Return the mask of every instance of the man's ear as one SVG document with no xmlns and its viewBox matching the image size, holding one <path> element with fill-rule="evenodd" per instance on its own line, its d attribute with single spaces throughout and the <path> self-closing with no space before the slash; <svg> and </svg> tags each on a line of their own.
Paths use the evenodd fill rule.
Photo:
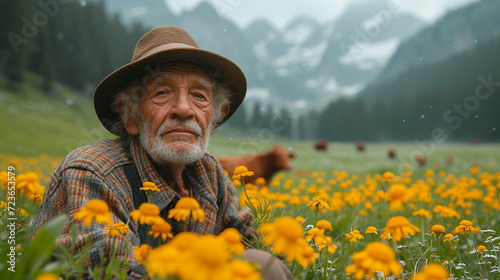
<svg viewBox="0 0 500 280">
<path fill-rule="evenodd" d="M 132 117 L 125 125 L 125 127 L 128 133 L 132 135 L 137 135 L 138 133 L 139 132 L 137 123 L 134 117 Z"/>
<path fill-rule="evenodd" d="M 226 104 L 223 109 L 224 115 L 224 117 L 229 113 L 230 109 L 230 104 Z"/>
<path fill-rule="evenodd" d="M 138 126 L 136 121 L 134 117 L 133 117 L 125 124 L 125 128 L 129 134 L 133 135 L 137 135 L 138 133 Z M 122 111 L 123 105 L 123 103 L 121 102 L 117 102 L 117 103 L 115 106 L 116 109 L 121 118 L 123 119 Z"/>
</svg>

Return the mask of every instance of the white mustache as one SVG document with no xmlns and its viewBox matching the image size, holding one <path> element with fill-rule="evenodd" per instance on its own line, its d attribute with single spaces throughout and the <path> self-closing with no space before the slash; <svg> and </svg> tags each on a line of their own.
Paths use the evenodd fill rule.
<svg viewBox="0 0 500 280">
<path fill-rule="evenodd" d="M 171 120 L 170 121 L 166 121 L 162 124 L 158 130 L 158 135 L 162 135 L 166 133 L 170 130 L 181 127 L 191 131 L 192 132 L 198 136 L 201 136 L 203 132 L 201 126 L 195 121 L 172 120 Z"/>
</svg>

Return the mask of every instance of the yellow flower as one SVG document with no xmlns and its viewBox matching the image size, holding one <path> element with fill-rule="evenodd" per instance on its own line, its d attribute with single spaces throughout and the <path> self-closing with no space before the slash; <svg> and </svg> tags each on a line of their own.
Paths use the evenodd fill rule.
<svg viewBox="0 0 500 280">
<path fill-rule="evenodd" d="M 191 217 L 196 221 L 204 222 L 205 216 L 205 212 L 200 207 L 200 205 L 197 200 L 191 197 L 182 197 L 176 204 L 175 208 L 169 211 L 168 218 L 173 218 L 177 220 L 177 221 L 186 220 Z"/>
<path fill-rule="evenodd" d="M 373 206 L 371 202 L 367 201 L 365 203 L 365 210 L 373 210 Z"/>
<path fill-rule="evenodd" d="M 27 211 L 24 209 L 20 208 L 16 208 L 16 210 L 18 210 L 21 215 L 27 215 Z"/>
<path fill-rule="evenodd" d="M 334 244 L 333 245 L 332 238 L 328 236 L 327 237 L 320 239 L 318 243 L 315 244 L 319 246 L 318 251 L 322 251 L 325 248 L 327 248 L 327 251 L 333 254 L 334 254 L 338 246 Z"/>
<path fill-rule="evenodd" d="M 120 233 L 124 235 L 128 234 L 128 232 L 129 226 L 122 222 L 118 223 L 114 223 L 110 226 L 105 226 L 104 228 L 108 230 L 108 234 L 112 235 L 113 236 L 118 236 Z"/>
<path fill-rule="evenodd" d="M 431 230 L 427 231 L 430 233 L 436 234 L 440 234 L 440 235 L 445 233 L 445 229 L 444 226 L 440 225 L 433 225 L 431 229 Z"/>
<path fill-rule="evenodd" d="M 349 242 L 356 242 L 361 239 L 365 239 L 364 238 L 360 233 L 359 230 L 355 230 L 345 234 L 347 240 L 349 240 Z"/>
<path fill-rule="evenodd" d="M 480 245 L 477 247 L 477 251 L 482 252 L 486 251 L 486 247 L 484 245 Z"/>
<path fill-rule="evenodd" d="M 140 247 L 134 246 L 133 251 L 134 256 L 135 254 L 135 259 L 138 260 L 138 264 L 141 265 L 141 264 L 145 266 L 148 255 L 152 248 L 150 245 L 146 244 L 142 244 Z"/>
<path fill-rule="evenodd" d="M 306 219 L 300 216 L 298 216 L 294 219 L 300 223 L 298 224 L 302 224 L 305 220 Z"/>
<path fill-rule="evenodd" d="M 389 207 L 391 211 L 395 211 L 404 210 L 405 208 L 403 203 L 406 202 L 405 197 L 407 191 L 407 187 L 401 183 L 397 183 L 390 186 L 388 192 L 388 199 L 390 202 Z"/>
<path fill-rule="evenodd" d="M 240 177 L 246 177 L 255 175 L 254 174 L 254 172 L 248 170 L 247 167 L 240 165 L 242 166 L 237 166 L 234 170 L 232 178 L 234 180 L 238 180 L 242 178 Z"/>
<path fill-rule="evenodd" d="M 348 187 L 348 183 L 346 182 L 340 182 L 339 187 L 341 189 L 346 189 Z"/>
<path fill-rule="evenodd" d="M 209 280 L 230 279 L 231 273 L 229 266 L 230 251 L 228 250 L 224 239 L 211 235 L 204 235 L 194 240 L 188 252 L 185 252 L 185 258 L 177 258 L 183 263 L 179 267 L 179 275 L 181 279 L 204 280 Z"/>
<path fill-rule="evenodd" d="M 264 244 L 272 245 L 271 249 L 277 254 L 284 254 L 287 258 L 287 262 L 290 263 L 295 260 L 304 267 L 305 264 L 309 264 L 311 257 L 311 255 L 315 250 L 308 246 L 306 241 L 303 237 L 304 229 L 296 220 L 290 217 L 281 217 L 271 222 L 263 224 L 259 227 L 259 233 L 263 236 L 262 240 Z M 313 252 L 309 254 L 310 250 Z"/>
<path fill-rule="evenodd" d="M 233 180 L 232 182 L 235 187 L 240 187 L 242 184 L 240 180 Z"/>
<path fill-rule="evenodd" d="M 445 206 L 440 205 L 436 205 L 433 209 L 433 212 L 438 213 L 442 217 L 448 218 L 450 217 L 454 217 L 458 219 L 460 219 L 460 214 L 458 214 L 455 210 Z"/>
<path fill-rule="evenodd" d="M 40 203 L 43 201 L 43 193 L 41 194 L 31 194 L 28 199 L 31 201 L 34 201 Z"/>
<path fill-rule="evenodd" d="M 328 230 L 332 230 L 332 226 L 330 222 L 326 220 L 321 220 L 317 222 L 316 227 L 320 229 Z"/>
<path fill-rule="evenodd" d="M 320 196 L 315 196 L 312 200 L 307 203 L 307 206 L 311 208 L 312 210 L 325 209 L 329 209 L 329 206 L 327 202 Z"/>
<path fill-rule="evenodd" d="M 139 189 L 145 191 L 149 191 L 154 192 L 152 191 L 160 192 L 160 188 L 159 190 L 158 187 L 152 182 L 144 182 L 143 185 L 144 186 Z"/>
<path fill-rule="evenodd" d="M 39 175 L 34 172 L 29 172 L 27 173 L 18 175 L 16 178 L 16 190 L 20 192 L 21 193 L 26 193 L 30 196 L 32 194 L 34 190 L 38 188 L 38 176 Z"/>
<path fill-rule="evenodd" d="M 241 255 L 245 251 L 245 247 L 242 242 L 242 238 L 240 233 L 237 229 L 233 228 L 227 228 L 222 232 L 218 235 L 225 240 L 229 250 L 237 255 Z"/>
<path fill-rule="evenodd" d="M 167 244 L 169 244 L 173 246 L 176 246 L 179 250 L 180 251 L 187 251 L 191 248 L 195 241 L 199 239 L 201 237 L 196 234 L 192 232 L 182 232 L 178 234 Z"/>
<path fill-rule="evenodd" d="M 28 173 L 18 175 L 16 178 L 16 190 L 20 192 L 21 193 L 26 193 L 29 197 L 31 194 L 35 194 L 40 193 L 39 189 L 41 188 L 46 189 L 38 183 L 39 177 L 36 173 L 32 172 L 28 172 Z"/>
<path fill-rule="evenodd" d="M 166 241 L 168 237 L 169 238 L 173 238 L 174 237 L 171 231 L 172 228 L 170 224 L 160 217 L 151 227 L 151 231 L 147 234 L 155 236 L 153 237 L 157 239 L 160 235 L 162 239 L 164 241 Z"/>
<path fill-rule="evenodd" d="M 386 227 L 380 237 L 381 239 L 389 238 L 396 241 L 400 241 L 404 237 L 406 237 L 420 231 L 417 227 L 411 224 L 408 219 L 402 216 L 391 217 L 387 222 Z"/>
<path fill-rule="evenodd" d="M 445 280 L 449 279 L 449 274 L 448 270 L 444 268 L 441 264 L 434 263 L 430 263 L 422 272 L 416 274 L 413 280 Z"/>
<path fill-rule="evenodd" d="M 8 181 L 9 175 L 8 177 L 8 172 L 4 171 L 1 171 L 0 174 L 0 186 L 2 186 L 2 189 L 8 189 L 8 185 L 9 179 Z"/>
<path fill-rule="evenodd" d="M 394 179 L 394 174 L 391 172 L 385 172 L 382 176 L 382 182 L 385 182 L 392 183 Z"/>
<path fill-rule="evenodd" d="M 42 273 L 38 275 L 35 279 L 36 280 L 59 280 L 59 276 L 55 275 L 57 274 L 49 273 Z"/>
<path fill-rule="evenodd" d="M 324 231 L 326 230 L 317 228 L 313 228 L 307 231 L 306 241 L 308 241 L 314 239 L 315 244 L 318 244 L 318 241 L 325 238 Z"/>
<path fill-rule="evenodd" d="M 179 251 L 177 247 L 171 246 L 167 243 L 159 247 L 150 250 L 149 255 L 147 259 L 146 265 L 146 269 L 150 277 L 157 276 L 162 278 L 166 278 L 169 276 L 177 275 L 180 272 L 178 271 L 184 264 L 180 261 L 184 259 L 178 257 L 183 253 Z"/>
<path fill-rule="evenodd" d="M 367 245 L 364 250 L 353 254 L 352 258 L 353 264 L 349 265 L 345 268 L 346 274 L 350 275 L 354 275 L 355 279 L 362 279 L 368 274 L 371 278 L 375 278 L 374 271 L 382 271 L 387 278 L 391 272 L 398 276 L 403 269 L 396 259 L 395 254 L 387 244 L 380 242 L 372 242 Z"/>
<path fill-rule="evenodd" d="M 480 167 L 478 165 L 473 165 L 469 170 L 469 172 L 471 175 L 475 175 L 479 173 L 480 171 Z"/>
<path fill-rule="evenodd" d="M 241 259 L 235 259 L 229 263 L 229 268 L 231 275 L 229 279 L 236 280 L 260 280 L 261 276 L 256 266 L 251 264 L 248 262 Z"/>
<path fill-rule="evenodd" d="M 156 204 L 148 203 L 147 202 L 140 205 L 139 209 L 131 211 L 129 215 L 134 221 L 139 221 L 140 224 L 144 224 L 153 225 L 151 224 L 158 222 L 156 221 L 161 221 L 161 217 L 159 217 L 160 211 L 159 207 Z"/>
<path fill-rule="evenodd" d="M 262 186 L 264 186 L 266 184 L 266 180 L 262 177 L 258 177 L 255 182 L 255 185 Z"/>
<path fill-rule="evenodd" d="M 312 265 L 315 261 L 319 254 L 315 254 L 315 252 L 313 248 L 307 245 L 307 243 L 302 239 L 305 242 L 301 243 L 301 247 L 300 254 L 297 256 L 296 261 L 298 264 L 304 268 L 306 268 Z"/>
<path fill-rule="evenodd" d="M 370 234 L 374 234 L 378 235 L 377 229 L 375 227 L 371 226 L 369 226 L 365 232 L 365 233 Z"/>
<path fill-rule="evenodd" d="M 418 210 L 414 212 L 413 211 L 413 216 L 420 216 L 426 218 L 432 218 L 432 213 L 429 211 L 424 209 L 420 209 Z"/>
<path fill-rule="evenodd" d="M 468 220 L 462 220 L 457 228 L 459 232 L 470 232 L 470 231 L 474 232 L 474 227 L 472 226 L 472 222 Z"/>
<path fill-rule="evenodd" d="M 447 242 L 451 243 L 451 239 L 455 236 L 452 234 L 446 234 L 444 237 L 444 242 Z"/>
<path fill-rule="evenodd" d="M 81 208 L 78 212 L 74 214 L 74 218 L 79 220 L 83 220 L 83 221 L 86 226 L 90 226 L 95 218 L 96 223 L 106 223 L 111 224 L 113 223 L 111 219 L 112 214 L 109 210 L 108 205 L 104 201 L 97 199 L 93 199 L 88 201 L 86 205 Z"/>
</svg>

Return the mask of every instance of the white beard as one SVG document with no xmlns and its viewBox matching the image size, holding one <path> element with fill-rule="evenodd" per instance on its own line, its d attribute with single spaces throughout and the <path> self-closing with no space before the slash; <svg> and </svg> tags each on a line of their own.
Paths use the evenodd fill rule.
<svg viewBox="0 0 500 280">
<path fill-rule="evenodd" d="M 163 123 L 155 135 L 153 131 L 152 124 L 145 119 L 141 112 L 139 114 L 139 137 L 141 144 L 152 159 L 159 164 L 181 164 L 185 165 L 193 163 L 201 159 L 206 152 L 209 141 L 212 122 L 210 122 L 204 134 L 201 127 L 196 121 L 189 121 L 173 120 Z M 166 131 L 174 127 L 183 127 L 195 132 L 198 137 L 195 144 L 187 144 L 192 146 L 192 148 L 183 151 L 174 148 L 175 143 L 165 143 L 162 134 Z M 189 139 L 185 137 L 178 137 L 173 140 L 189 142 Z"/>
</svg>

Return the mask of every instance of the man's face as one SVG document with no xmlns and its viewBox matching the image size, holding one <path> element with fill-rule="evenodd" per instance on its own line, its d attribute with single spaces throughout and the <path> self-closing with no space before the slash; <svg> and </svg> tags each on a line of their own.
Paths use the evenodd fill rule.
<svg viewBox="0 0 500 280">
<path fill-rule="evenodd" d="M 139 119 L 133 120 L 127 124 L 127 130 L 132 134 L 139 134 L 141 143 L 151 157 L 158 163 L 188 164 L 197 161 L 205 154 L 212 131 L 211 119 L 213 114 L 212 99 L 212 89 L 208 75 L 194 66 L 182 65 L 168 68 L 162 71 L 160 78 L 155 79 L 147 86 L 145 99 L 139 104 Z"/>
</svg>

